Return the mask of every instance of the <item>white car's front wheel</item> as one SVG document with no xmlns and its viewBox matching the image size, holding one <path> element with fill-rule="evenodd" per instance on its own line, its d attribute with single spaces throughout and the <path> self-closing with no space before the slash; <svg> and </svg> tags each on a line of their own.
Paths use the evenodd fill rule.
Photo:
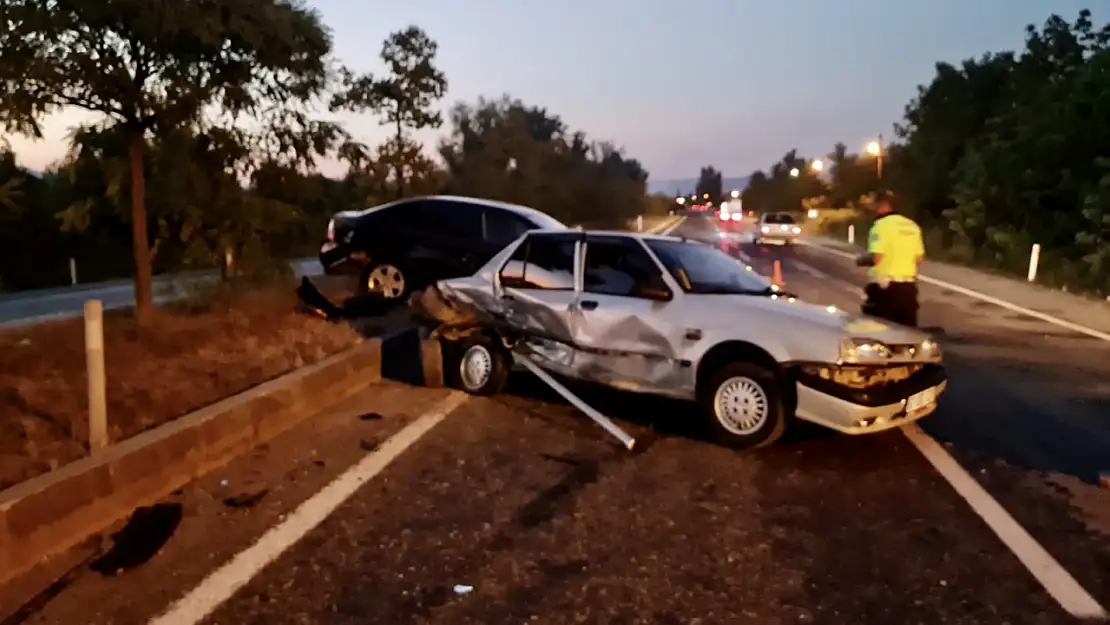
<svg viewBox="0 0 1110 625">
<path fill-rule="evenodd" d="M 707 383 L 700 394 L 700 401 L 705 412 L 711 436 L 719 443 L 732 448 L 741 449 L 768 445 L 778 440 L 786 432 L 787 420 L 782 399 L 782 394 L 774 373 L 753 363 L 733 362 L 723 366 L 709 376 Z"/>
</svg>

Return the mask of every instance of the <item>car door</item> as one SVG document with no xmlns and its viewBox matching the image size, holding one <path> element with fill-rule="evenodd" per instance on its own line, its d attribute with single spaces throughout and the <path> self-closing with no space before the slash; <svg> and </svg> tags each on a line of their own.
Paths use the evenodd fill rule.
<svg viewBox="0 0 1110 625">
<path fill-rule="evenodd" d="M 581 291 L 571 307 L 570 322 L 573 340 L 581 351 L 575 362 L 576 375 L 613 386 L 634 389 L 650 386 L 673 390 L 682 383 L 684 365 L 680 351 L 684 338 L 676 290 L 639 240 L 631 237 L 599 235 L 588 235 L 582 252 Z"/>
<path fill-rule="evenodd" d="M 415 201 L 406 210 L 405 219 L 409 250 L 408 255 L 415 269 L 429 281 L 472 275 L 490 256 L 486 256 L 482 240 L 481 205 L 432 199 Z"/>
<path fill-rule="evenodd" d="M 581 233 L 539 233 L 528 235 L 516 249 L 498 273 L 498 289 L 507 323 L 524 334 L 534 353 L 546 367 L 564 371 L 572 365 L 574 353 L 570 324 L 572 305 L 576 301 L 575 284 L 575 273 L 581 238 Z"/>
</svg>

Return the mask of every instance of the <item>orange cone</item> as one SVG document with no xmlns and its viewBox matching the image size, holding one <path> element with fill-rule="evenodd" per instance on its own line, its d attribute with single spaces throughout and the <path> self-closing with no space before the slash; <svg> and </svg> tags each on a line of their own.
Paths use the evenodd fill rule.
<svg viewBox="0 0 1110 625">
<path fill-rule="evenodd" d="M 772 283 L 780 288 L 784 286 L 781 267 L 781 260 L 774 260 L 773 264 Z"/>
</svg>

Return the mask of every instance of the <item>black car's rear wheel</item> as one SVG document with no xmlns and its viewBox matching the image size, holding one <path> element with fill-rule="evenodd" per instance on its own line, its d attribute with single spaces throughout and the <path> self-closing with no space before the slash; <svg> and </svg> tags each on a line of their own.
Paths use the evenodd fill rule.
<svg viewBox="0 0 1110 625">
<path fill-rule="evenodd" d="M 388 262 L 368 264 L 361 273 L 358 288 L 359 293 L 363 294 L 370 293 L 376 293 L 387 299 L 399 299 L 404 297 L 411 291 L 412 285 L 407 274 L 400 265 Z"/>
</svg>

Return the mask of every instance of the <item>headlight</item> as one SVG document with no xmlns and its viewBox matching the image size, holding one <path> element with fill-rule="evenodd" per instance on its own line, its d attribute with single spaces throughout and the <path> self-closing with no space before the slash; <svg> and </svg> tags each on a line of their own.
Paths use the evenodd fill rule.
<svg viewBox="0 0 1110 625">
<path fill-rule="evenodd" d="M 840 354 L 841 362 L 859 364 L 883 362 L 889 359 L 892 354 L 890 348 L 881 342 L 870 339 L 845 339 L 841 341 Z"/>
<path fill-rule="evenodd" d="M 918 347 L 918 351 L 923 359 L 940 359 L 941 355 L 941 350 L 939 345 L 934 339 L 925 339 Z"/>
</svg>

